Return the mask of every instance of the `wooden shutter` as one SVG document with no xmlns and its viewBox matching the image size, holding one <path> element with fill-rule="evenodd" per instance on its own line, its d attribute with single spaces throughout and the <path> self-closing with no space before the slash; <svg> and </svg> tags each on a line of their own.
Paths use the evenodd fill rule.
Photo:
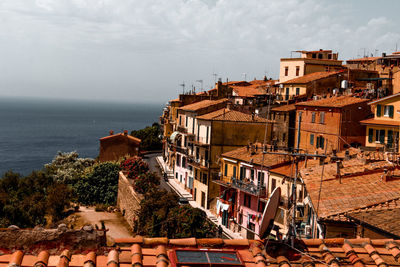
<svg viewBox="0 0 400 267">
<path fill-rule="evenodd" d="M 387 143 L 389 147 L 391 147 L 393 143 L 393 132 L 392 130 L 388 130 L 388 139 Z"/>
<path fill-rule="evenodd" d="M 373 142 L 373 130 L 374 129 L 370 128 L 368 130 L 368 142 L 371 143 Z"/>
<path fill-rule="evenodd" d="M 395 106 L 391 105 L 389 107 L 389 117 L 392 118 L 393 118 L 394 112 L 394 107 Z"/>
<path fill-rule="evenodd" d="M 377 106 L 377 114 L 376 112 L 377 117 L 381 117 L 381 106 L 379 103 Z"/>
<path fill-rule="evenodd" d="M 385 130 L 383 129 L 381 130 L 380 131 L 379 136 L 379 140 L 381 144 L 384 144 L 385 136 Z"/>
</svg>

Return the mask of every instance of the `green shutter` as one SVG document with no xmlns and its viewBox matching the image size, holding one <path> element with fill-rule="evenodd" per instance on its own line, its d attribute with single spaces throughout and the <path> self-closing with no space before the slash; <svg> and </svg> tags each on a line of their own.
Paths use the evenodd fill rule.
<svg viewBox="0 0 400 267">
<path fill-rule="evenodd" d="M 377 106 L 377 112 L 376 113 L 377 117 L 381 117 L 381 106 L 379 103 Z"/>
<path fill-rule="evenodd" d="M 388 130 L 388 139 L 387 143 L 389 147 L 392 147 L 393 141 L 393 130 Z"/>
<path fill-rule="evenodd" d="M 373 142 L 373 129 L 371 128 L 369 128 L 368 133 L 368 142 L 371 143 Z"/>
<path fill-rule="evenodd" d="M 393 118 L 394 112 L 394 107 L 395 106 L 391 105 L 389 107 L 389 117 L 392 118 Z"/>
<path fill-rule="evenodd" d="M 320 140 L 321 144 L 320 147 L 323 148 L 324 148 L 324 137 L 321 137 Z"/>
<path fill-rule="evenodd" d="M 384 144 L 385 138 L 385 130 L 383 129 L 381 130 L 380 131 L 379 136 L 379 140 L 381 144 Z"/>
<path fill-rule="evenodd" d="M 314 134 L 311 134 L 310 137 L 310 145 L 314 145 Z"/>
</svg>

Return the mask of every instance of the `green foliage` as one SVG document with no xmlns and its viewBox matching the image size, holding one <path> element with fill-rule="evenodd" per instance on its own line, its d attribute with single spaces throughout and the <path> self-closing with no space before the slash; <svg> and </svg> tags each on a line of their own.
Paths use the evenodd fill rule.
<svg viewBox="0 0 400 267">
<path fill-rule="evenodd" d="M 138 213 L 138 219 L 134 225 L 134 231 L 138 234 L 145 236 L 155 237 L 160 236 L 166 236 L 169 238 L 177 238 L 194 237 L 198 238 L 209 237 L 215 237 L 217 230 L 214 224 L 208 221 L 205 212 L 199 209 L 191 207 L 190 205 L 178 205 L 178 197 L 174 194 L 167 192 L 164 190 L 152 190 L 151 192 L 147 193 L 141 203 L 141 208 Z"/>
<path fill-rule="evenodd" d="M 74 186 L 79 202 L 86 205 L 101 204 L 114 205 L 116 204 L 118 189 L 118 174 L 120 170 L 119 165 L 111 162 L 106 162 L 94 166 L 93 170 L 80 178 Z"/>
<path fill-rule="evenodd" d="M 141 157 L 134 156 L 134 157 L 129 158 L 122 162 L 120 166 L 121 168 L 127 176 L 127 178 L 134 179 L 135 179 L 141 174 L 145 173 L 149 171 L 149 167 L 147 163 L 143 161 Z"/>
<path fill-rule="evenodd" d="M 143 151 L 161 150 L 162 148 L 162 144 L 160 136 L 160 125 L 154 122 L 152 126 L 148 126 L 143 129 L 131 131 L 131 135 L 140 139 L 141 139 L 140 149 Z"/>
<path fill-rule="evenodd" d="M 17 225 L 22 228 L 33 227 L 37 225 L 47 225 L 46 217 L 51 217 L 53 221 L 62 218 L 64 210 L 70 206 L 71 189 L 65 185 L 54 180 L 47 172 L 41 171 L 33 171 L 30 175 L 23 177 L 16 173 L 10 171 L 5 173 L 0 181 L 0 227 L 7 227 L 12 224 Z"/>
<path fill-rule="evenodd" d="M 79 158 L 79 154 L 76 152 L 70 152 L 64 153 L 59 151 L 51 163 L 45 165 L 46 171 L 51 175 L 52 175 L 55 180 L 71 185 L 75 184 L 84 173 L 86 169 L 94 164 L 94 160 L 90 158 Z"/>
</svg>

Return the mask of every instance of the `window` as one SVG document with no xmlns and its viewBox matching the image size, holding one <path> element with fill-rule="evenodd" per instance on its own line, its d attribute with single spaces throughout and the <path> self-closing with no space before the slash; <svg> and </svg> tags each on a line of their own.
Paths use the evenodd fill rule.
<svg viewBox="0 0 400 267">
<path fill-rule="evenodd" d="M 285 67 L 285 76 L 288 76 L 288 72 L 289 68 L 287 67 Z"/>
<path fill-rule="evenodd" d="M 217 265 L 225 266 L 230 265 L 237 266 L 237 265 L 241 266 L 242 262 L 235 251 L 216 251 L 194 250 L 175 250 L 177 262 L 177 266 L 219 266 Z"/>
<path fill-rule="evenodd" d="M 196 200 L 197 196 L 196 198 L 197 194 L 197 190 L 198 189 L 194 188 L 194 201 L 196 201 Z"/>
<path fill-rule="evenodd" d="M 323 54 L 318 54 L 318 59 L 322 59 L 323 58 Z"/>
<path fill-rule="evenodd" d="M 310 134 L 310 145 L 314 146 L 314 134 Z"/>
<path fill-rule="evenodd" d="M 376 130 L 375 133 L 375 141 L 381 144 L 384 144 L 385 136 L 385 130 L 383 129 L 381 130 Z"/>
<path fill-rule="evenodd" d="M 240 167 L 240 178 L 239 176 L 240 180 L 243 180 L 245 177 L 245 168 L 244 167 Z"/>
<path fill-rule="evenodd" d="M 316 54 L 312 54 L 312 58 L 316 58 Z"/>
<path fill-rule="evenodd" d="M 263 172 L 258 172 L 258 184 L 259 186 L 263 186 L 264 185 L 265 173 Z"/>
<path fill-rule="evenodd" d="M 227 176 L 228 168 L 228 164 L 225 164 L 224 172 L 224 176 Z"/>
<path fill-rule="evenodd" d="M 254 178 L 254 173 L 255 175 L 254 169 L 251 169 L 250 173 L 251 171 L 251 179 L 253 182 Z"/>
<path fill-rule="evenodd" d="M 179 125 L 181 125 L 182 116 L 179 116 Z"/>
<path fill-rule="evenodd" d="M 330 69 L 327 65 L 327 67 L 325 67 L 325 71 L 328 72 L 330 71 Z"/>
<path fill-rule="evenodd" d="M 266 203 L 265 205 L 265 202 L 261 201 L 259 201 L 258 206 L 258 212 L 262 212 L 261 213 L 264 211 Z"/>
<path fill-rule="evenodd" d="M 178 175 L 177 171 L 175 175 L 176 179 L 178 179 Z"/>
<path fill-rule="evenodd" d="M 320 123 L 323 124 L 325 123 L 325 112 L 320 112 Z"/>
<path fill-rule="evenodd" d="M 182 166 L 183 168 L 187 168 L 187 162 L 186 157 L 182 157 Z"/>
<path fill-rule="evenodd" d="M 377 117 L 381 117 L 381 105 L 378 104 L 376 108 L 377 109 L 376 114 Z"/>
<path fill-rule="evenodd" d="M 283 133 L 282 136 L 282 141 L 285 142 L 286 140 L 286 133 Z"/>
<path fill-rule="evenodd" d="M 188 138 L 184 136 L 183 138 L 184 142 L 184 147 L 187 147 L 187 140 Z"/>
<path fill-rule="evenodd" d="M 186 115 L 185 120 L 185 127 L 188 127 L 188 117 Z"/>
<path fill-rule="evenodd" d="M 300 93 L 300 88 L 296 88 L 296 95 L 299 95 Z"/>
<path fill-rule="evenodd" d="M 393 118 L 394 108 L 392 105 L 387 105 L 385 106 L 384 107 L 384 116 L 387 117 Z"/>
<path fill-rule="evenodd" d="M 203 184 L 207 184 L 207 174 L 205 173 L 203 173 L 202 179 L 203 177 L 202 182 Z"/>
<path fill-rule="evenodd" d="M 370 128 L 368 130 L 368 142 L 371 143 L 373 142 L 373 130 L 374 129 Z"/>
<path fill-rule="evenodd" d="M 233 168 L 233 177 L 236 178 L 236 172 L 237 168 L 235 165 Z"/>
<path fill-rule="evenodd" d="M 246 207 L 250 208 L 251 206 L 251 196 L 247 194 L 244 194 L 244 200 L 243 205 Z"/>
<path fill-rule="evenodd" d="M 388 137 L 387 141 L 388 147 L 392 147 L 393 141 L 393 130 L 388 130 Z"/>
<path fill-rule="evenodd" d="M 312 112 L 312 116 L 311 121 L 313 123 L 315 123 L 316 113 L 317 112 Z"/>
<path fill-rule="evenodd" d="M 176 163 L 177 166 L 181 166 L 181 157 L 178 153 Z"/>
<path fill-rule="evenodd" d="M 296 66 L 296 76 L 299 76 L 300 72 L 300 67 L 298 66 Z"/>
<path fill-rule="evenodd" d="M 206 130 L 206 142 L 208 145 L 209 133 L 209 128 L 207 125 Z"/>
<path fill-rule="evenodd" d="M 324 148 L 324 140 L 325 140 L 323 136 L 318 136 L 316 142 L 316 148 Z"/>
<path fill-rule="evenodd" d="M 328 59 L 332 59 L 332 54 L 328 54 Z"/>
<path fill-rule="evenodd" d="M 276 187 L 276 179 L 273 179 L 272 177 L 271 184 L 271 192 L 273 192 L 273 191 Z"/>
</svg>

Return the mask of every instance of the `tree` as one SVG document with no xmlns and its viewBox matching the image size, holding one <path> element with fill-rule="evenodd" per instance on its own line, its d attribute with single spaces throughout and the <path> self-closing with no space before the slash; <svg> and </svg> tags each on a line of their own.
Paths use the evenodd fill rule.
<svg viewBox="0 0 400 267">
<path fill-rule="evenodd" d="M 152 126 L 148 126 L 143 129 L 131 131 L 131 135 L 140 139 L 141 139 L 140 149 L 143 151 L 161 150 L 162 148 L 162 144 L 160 136 L 160 125 L 154 122 Z"/>
<path fill-rule="evenodd" d="M 114 163 L 106 162 L 94 166 L 93 171 L 83 175 L 75 185 L 75 189 L 79 202 L 86 205 L 101 204 L 113 205 L 116 204 L 118 189 L 118 178 L 120 169 L 119 165 Z"/>
</svg>

